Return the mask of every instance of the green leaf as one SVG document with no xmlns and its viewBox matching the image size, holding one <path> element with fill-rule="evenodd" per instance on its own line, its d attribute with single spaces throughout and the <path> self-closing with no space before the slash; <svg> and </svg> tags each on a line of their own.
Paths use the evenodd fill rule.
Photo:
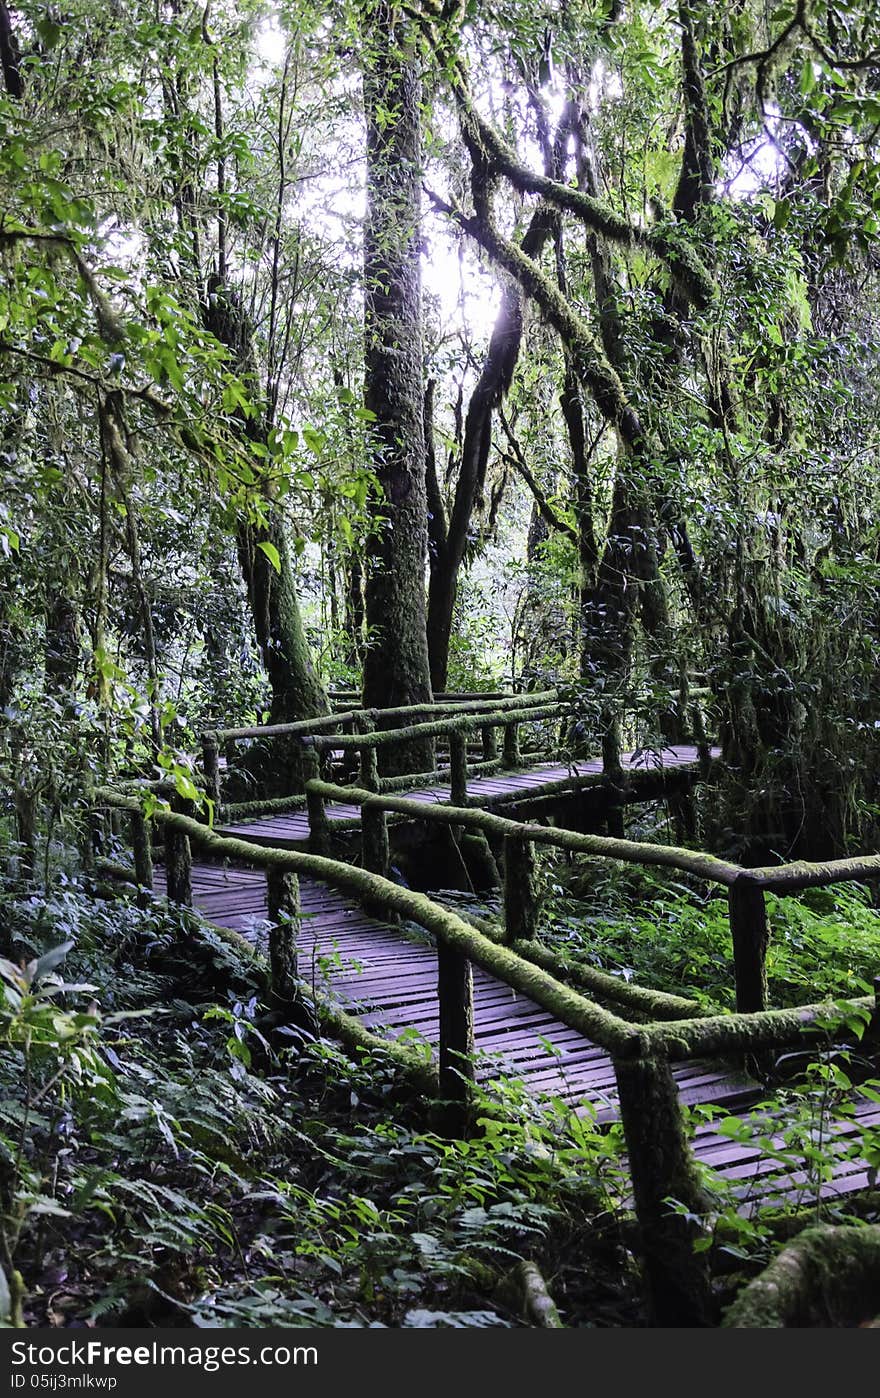
<svg viewBox="0 0 880 1398">
<path fill-rule="evenodd" d="M 281 564 L 279 552 L 276 546 L 268 541 L 261 541 L 258 545 L 259 549 L 265 554 L 275 571 L 280 575 L 281 569 Z"/>
<path fill-rule="evenodd" d="M 773 222 L 776 229 L 781 231 L 788 223 L 791 211 L 790 201 L 788 199 L 777 201 L 773 216 Z"/>
<path fill-rule="evenodd" d="M 306 445 L 315 456 L 320 456 L 326 445 L 326 436 L 318 430 L 305 425 L 302 430 L 302 436 Z"/>
<path fill-rule="evenodd" d="M 75 944 L 72 940 L 50 950 L 37 960 L 30 963 L 28 968 L 31 973 L 31 983 L 35 982 L 52 971 L 63 962 L 67 954 Z"/>
<path fill-rule="evenodd" d="M 45 47 L 50 50 L 56 48 L 61 35 L 61 28 L 59 24 L 47 17 L 41 17 L 34 22 L 36 29 Z"/>
</svg>

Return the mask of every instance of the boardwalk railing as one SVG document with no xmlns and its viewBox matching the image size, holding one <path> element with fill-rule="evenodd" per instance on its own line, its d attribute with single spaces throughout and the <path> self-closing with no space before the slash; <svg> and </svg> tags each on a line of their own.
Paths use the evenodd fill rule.
<svg viewBox="0 0 880 1398">
<path fill-rule="evenodd" d="M 520 943 L 504 945 L 423 894 L 395 884 L 381 874 L 311 853 L 263 847 L 221 835 L 187 815 L 161 809 L 152 816 L 164 831 L 168 895 L 177 902 L 191 903 L 189 876 L 191 843 L 209 857 L 263 869 L 267 875 L 269 908 L 278 907 L 278 880 L 288 875 L 287 907 L 295 905 L 290 876 L 306 875 L 348 893 L 374 913 L 378 910 L 413 921 L 436 937 L 438 961 L 439 1041 L 438 1092 L 449 1106 L 449 1131 L 464 1131 L 468 1124 L 474 1080 L 472 963 L 528 997 L 609 1053 L 614 1069 L 649 1291 L 658 1324 L 699 1325 L 713 1321 L 715 1308 L 706 1254 L 692 1248 L 708 1206 L 686 1131 L 671 1064 L 704 1056 L 785 1048 L 828 1032 L 828 1025 L 856 1019 L 880 1029 L 877 996 L 805 1005 L 794 1009 L 670 1018 L 658 1017 L 637 1024 L 613 1012 L 519 953 Z M 822 865 L 790 865 L 777 869 L 745 871 L 706 855 L 580 835 L 590 853 L 695 870 L 733 889 L 745 874 L 762 895 L 770 886 L 783 892 L 880 874 L 880 855 Z M 95 794 L 100 803 L 131 813 L 138 879 L 146 878 L 144 817 L 137 800 L 106 789 Z M 527 826 L 503 832 L 527 843 L 574 833 Z M 270 927 L 270 963 L 287 964 L 278 939 L 291 936 L 290 923 Z M 393 799 L 361 790 L 362 805 L 384 812 Z M 442 815 L 465 824 L 481 813 L 446 807 Z M 398 1045 L 395 1052 L 405 1062 L 408 1052 Z M 670 1209 L 670 1198 L 682 1208 Z"/>
<path fill-rule="evenodd" d="M 345 708 L 311 719 L 283 724 L 231 728 L 207 732 L 202 735 L 202 760 L 205 790 L 218 810 L 222 800 L 220 750 L 225 750 L 228 764 L 234 765 L 237 744 L 286 739 L 300 750 L 300 789 L 287 796 L 237 803 L 223 807 L 225 816 L 236 819 L 303 808 L 302 782 L 324 775 L 323 767 L 334 756 L 349 754 L 360 759 L 360 782 L 372 791 L 398 791 L 449 778 L 456 804 L 465 804 L 468 776 L 520 769 L 538 754 L 566 748 L 565 733 L 577 717 L 573 701 L 561 699 L 556 688 L 538 692 L 498 695 L 441 695 L 436 702 L 385 709 Z M 378 754 L 421 739 L 445 745 L 448 767 L 391 776 L 380 775 Z M 689 706 L 690 725 L 702 774 L 707 774 L 713 760 L 698 696 Z M 616 754 L 603 753 L 605 779 L 619 783 L 621 762 Z M 580 785 L 575 777 L 545 786 L 542 794 L 549 797 Z M 521 736 L 526 728 L 538 733 L 538 748 L 525 749 Z M 563 741 L 547 742 L 555 729 Z"/>
<path fill-rule="evenodd" d="M 313 779 L 307 785 L 311 848 L 321 852 L 329 824 L 324 807 L 327 801 L 340 801 L 361 807 L 362 864 L 369 870 L 387 876 L 389 846 L 387 824 L 389 815 L 478 832 L 502 844 L 503 919 L 507 943 L 516 943 L 521 951 L 533 946 L 537 923 L 537 895 L 534 877 L 534 845 L 546 846 L 574 854 L 638 865 L 671 868 L 726 889 L 734 966 L 737 1012 L 752 1013 L 767 1009 L 766 960 L 770 936 L 765 894 L 774 893 L 785 895 L 815 887 L 880 878 L 880 855 L 868 855 L 820 863 L 799 862 L 751 869 L 702 851 L 635 841 L 518 821 L 472 806 L 438 802 L 432 804 Z"/>
<path fill-rule="evenodd" d="M 222 797 L 220 753 L 224 749 L 228 760 L 235 761 L 235 747 L 242 742 L 288 739 L 301 748 L 305 756 L 306 776 L 315 775 L 314 762 L 317 754 L 356 752 L 362 755 L 362 780 L 377 781 L 376 789 L 399 789 L 446 775 L 439 768 L 392 778 L 372 777 L 377 762 L 364 754 L 381 746 L 395 747 L 417 738 L 447 739 L 452 767 L 460 760 L 460 735 L 481 734 L 483 755 L 478 768 L 483 772 L 521 764 L 520 729 L 523 724 L 562 718 L 566 710 L 555 689 L 530 694 L 444 698 L 433 703 L 384 709 L 349 708 L 299 722 L 212 730 L 202 734 L 202 760 L 205 791 L 218 808 Z M 288 797 L 238 804 L 225 811 L 238 817 L 296 808 L 304 803 L 301 791 Z M 499 755 L 496 739 L 496 729 L 504 728 L 504 752 Z"/>
</svg>

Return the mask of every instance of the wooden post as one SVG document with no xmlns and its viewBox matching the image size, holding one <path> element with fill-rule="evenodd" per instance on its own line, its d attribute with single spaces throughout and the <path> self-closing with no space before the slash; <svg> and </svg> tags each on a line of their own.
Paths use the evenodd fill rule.
<svg viewBox="0 0 880 1398">
<path fill-rule="evenodd" d="M 601 746 L 602 750 L 603 774 L 612 781 L 617 782 L 621 780 L 623 773 L 621 754 L 620 723 L 617 717 L 606 715 L 603 729 Z"/>
<path fill-rule="evenodd" d="M 190 842 L 187 835 L 167 823 L 164 828 L 166 881 L 168 899 L 179 906 L 192 907 L 191 868 L 192 864 Z"/>
<path fill-rule="evenodd" d="M 215 816 L 219 811 L 221 796 L 221 782 L 219 764 L 219 746 L 216 735 L 212 733 L 205 733 L 202 740 L 203 768 L 206 792 L 208 797 L 214 804 Z"/>
<path fill-rule="evenodd" d="M 266 870 L 268 918 L 270 923 L 269 934 L 269 955 L 272 994 L 280 1000 L 290 1002 L 297 998 L 298 963 L 297 945 L 301 916 L 298 878 L 294 873 L 268 866 Z"/>
<path fill-rule="evenodd" d="M 364 745 L 360 750 L 360 777 L 361 785 L 368 790 L 378 792 L 380 787 L 377 749 L 373 746 Z"/>
<path fill-rule="evenodd" d="M 441 1100 L 440 1129 L 442 1134 L 452 1138 L 461 1138 L 467 1135 L 470 1123 L 472 1090 L 475 1074 L 473 1058 L 474 1047 L 473 984 L 471 964 L 464 953 L 437 938 L 439 1021 L 439 1096 Z"/>
<path fill-rule="evenodd" d="M 23 886 L 31 884 L 35 880 L 37 861 L 37 795 L 33 792 L 18 786 L 15 793 L 16 829 L 18 848 L 17 882 Z"/>
<path fill-rule="evenodd" d="M 485 725 L 481 730 L 482 749 L 483 759 L 486 761 L 491 761 L 497 759 L 498 755 L 498 745 L 497 730 L 494 725 Z"/>
<path fill-rule="evenodd" d="M 323 796 L 310 789 L 310 783 L 321 780 L 321 770 L 318 752 L 314 746 L 304 741 L 302 751 L 302 769 L 306 792 L 306 802 L 309 827 L 309 849 L 311 853 L 326 857 L 330 857 L 330 830 Z"/>
<path fill-rule="evenodd" d="M 382 807 L 366 800 L 361 807 L 361 825 L 362 865 L 365 870 L 387 877 L 390 857 L 386 812 Z"/>
<path fill-rule="evenodd" d="M 375 747 L 365 745 L 359 749 L 359 778 L 361 786 L 369 790 L 379 792 L 380 784 L 378 765 L 378 753 Z M 355 733 L 366 734 L 374 732 L 376 725 L 371 712 L 365 712 L 355 716 L 350 722 L 351 731 Z"/>
<path fill-rule="evenodd" d="M 692 1216 L 707 1213 L 710 1205 L 700 1185 L 695 1161 L 686 1138 L 676 1085 L 667 1059 L 638 1057 L 613 1059 L 637 1218 L 641 1237 L 644 1270 L 649 1303 L 655 1323 L 660 1326 L 705 1327 L 717 1323 L 706 1253 L 694 1253 L 693 1241 L 700 1231 L 699 1226 L 671 1208 L 669 1198 L 683 1205 Z"/>
<path fill-rule="evenodd" d="M 137 905 L 143 908 L 148 906 L 153 888 L 153 869 L 150 824 L 141 812 L 135 812 L 131 814 L 130 831 L 134 859 L 135 875 L 138 888 L 137 895 Z"/>
<path fill-rule="evenodd" d="M 712 763 L 711 747 L 706 732 L 702 710 L 696 701 L 691 708 L 693 732 L 698 755 L 700 774 L 705 780 L 709 775 Z"/>
<path fill-rule="evenodd" d="M 766 955 L 770 936 L 763 890 L 759 882 L 747 873 L 739 875 L 729 889 L 728 898 L 729 918 L 733 947 L 736 989 L 736 1007 L 738 1012 L 750 1013 L 767 1009 Z"/>
<path fill-rule="evenodd" d="M 538 904 L 535 877 L 535 857 L 533 843 L 511 833 L 503 837 L 503 906 L 505 934 L 508 942 L 521 939 L 530 940 L 536 936 Z"/>
<path fill-rule="evenodd" d="M 519 724 L 517 720 L 513 720 L 504 724 L 503 753 L 503 760 L 505 768 L 515 768 L 521 765 L 521 758 L 519 744 Z"/>
<path fill-rule="evenodd" d="M 467 739 L 465 733 L 452 730 L 449 734 L 450 759 L 451 802 L 455 806 L 465 806 L 467 802 Z"/>
</svg>

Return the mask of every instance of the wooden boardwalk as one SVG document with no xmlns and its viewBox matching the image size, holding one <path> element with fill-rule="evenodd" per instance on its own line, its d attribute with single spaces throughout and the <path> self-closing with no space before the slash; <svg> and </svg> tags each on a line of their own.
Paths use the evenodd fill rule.
<svg viewBox="0 0 880 1398">
<path fill-rule="evenodd" d="M 602 776 L 601 758 L 568 763 L 549 762 L 507 773 L 502 772 L 487 776 L 473 775 L 468 778 L 468 796 L 483 808 L 492 809 L 519 797 L 540 796 L 542 788 L 572 776 Z M 218 822 L 217 830 L 219 834 L 244 836 L 255 843 L 285 847 L 304 847 L 308 840 L 308 820 L 305 812 L 291 812 L 232 823 Z M 642 752 L 625 754 L 622 760 L 624 768 L 635 773 L 657 769 L 674 770 L 696 767 L 699 759 L 696 746 L 682 745 L 665 749 L 658 755 Z M 449 784 L 439 783 L 432 786 L 400 793 L 410 799 L 428 804 L 450 800 Z M 356 805 L 336 802 L 325 805 L 329 821 L 358 819 L 361 811 Z M 721 750 L 714 748 L 711 755 L 718 756 Z"/>
<path fill-rule="evenodd" d="M 312 881 L 300 881 L 303 920 L 299 943 L 300 975 L 373 1030 L 396 1035 L 415 1032 L 433 1045 L 438 1037 L 436 954 L 427 934 L 408 926 L 403 928 L 374 919 L 342 893 Z M 614 1071 L 608 1054 L 576 1031 L 563 1025 L 543 1008 L 475 966 L 474 971 L 474 1007 L 478 1078 L 504 1077 L 520 1080 L 530 1092 L 558 1097 L 574 1108 L 587 1101 L 604 1122 L 616 1116 Z M 805 1172 L 779 1162 L 759 1146 L 731 1141 L 706 1125 L 698 1129 L 694 1146 L 698 1159 L 716 1169 L 730 1181 L 745 1211 L 762 1202 L 842 1195 L 868 1186 L 867 1166 L 861 1161 L 841 1161 L 833 1181 L 812 1186 Z M 215 925 L 236 930 L 260 945 L 266 936 L 266 885 L 262 871 L 197 863 L 193 868 L 193 897 L 196 908 Z M 676 1066 L 675 1075 L 684 1104 L 713 1104 L 731 1112 L 745 1112 L 758 1096 L 757 1084 L 743 1073 L 719 1062 L 694 1061 Z M 837 1150 L 841 1153 L 859 1130 L 880 1124 L 880 1106 L 859 1100 L 852 1122 L 836 1130 Z"/>
</svg>

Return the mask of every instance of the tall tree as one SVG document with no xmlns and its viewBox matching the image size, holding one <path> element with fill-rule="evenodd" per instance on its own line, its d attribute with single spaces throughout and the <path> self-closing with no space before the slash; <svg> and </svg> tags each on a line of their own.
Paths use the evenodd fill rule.
<svg viewBox="0 0 880 1398">
<path fill-rule="evenodd" d="M 374 520 L 368 548 L 365 600 L 368 636 L 364 667 L 364 701 L 369 707 L 386 707 L 430 701 L 431 689 L 426 626 L 425 575 L 427 555 L 426 467 L 423 416 L 423 352 L 420 255 L 421 156 L 419 60 L 412 27 L 392 0 L 380 0 L 366 9 L 370 34 L 365 35 L 364 108 L 366 124 L 367 212 L 364 233 L 364 403 L 372 415 L 372 461 L 382 493 L 374 502 Z M 402 762 L 418 767 L 431 765 L 430 745 L 420 743 L 402 754 Z"/>
</svg>

